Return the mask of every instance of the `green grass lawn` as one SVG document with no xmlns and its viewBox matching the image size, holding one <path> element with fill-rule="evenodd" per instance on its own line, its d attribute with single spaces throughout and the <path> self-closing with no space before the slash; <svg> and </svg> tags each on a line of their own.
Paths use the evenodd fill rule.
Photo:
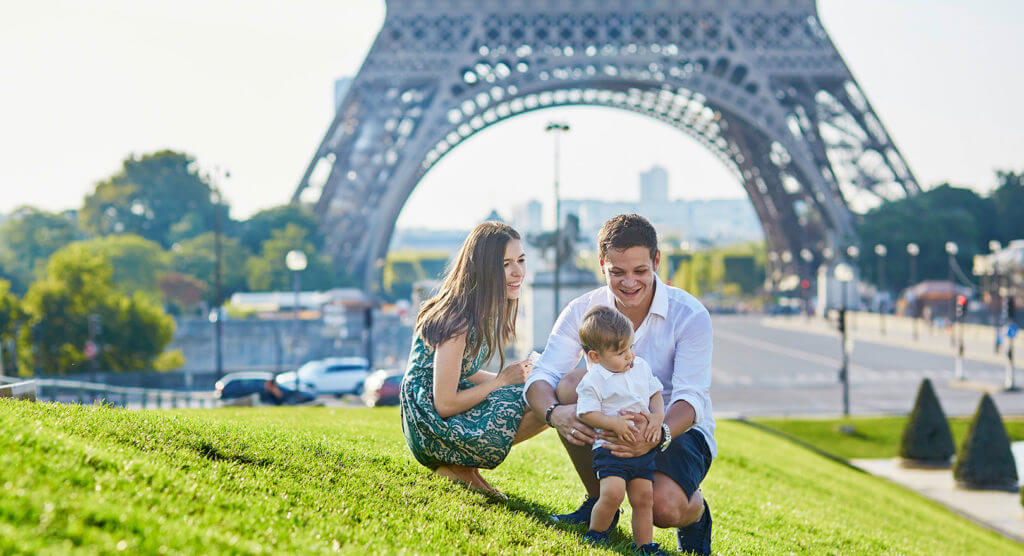
<svg viewBox="0 0 1024 556">
<path fill-rule="evenodd" d="M 550 527 L 543 522 L 546 513 L 574 508 L 583 493 L 555 436 L 550 431 L 515 449 L 504 465 L 485 476 L 512 498 L 508 504 L 497 504 L 433 476 L 413 460 L 404 446 L 396 409 L 287 408 L 138 411 L 0 400 L 0 553 L 128 552 L 161 553 L 301 553 L 338 551 L 355 554 L 592 553 L 577 529 Z M 768 433 L 738 422 L 721 422 L 718 435 L 721 451 L 704 486 L 715 518 L 714 551 L 722 553 L 909 554 L 1024 553 L 1022 547 L 977 526 L 908 491 L 842 465 Z M 623 517 L 615 551 L 628 546 L 628 516 Z M 674 548 L 673 531 L 657 530 L 655 540 Z"/>
<path fill-rule="evenodd" d="M 907 417 L 857 417 L 842 419 L 791 419 L 759 418 L 752 421 L 807 443 L 823 451 L 843 459 L 868 458 L 889 458 L 898 457 L 901 440 Z M 970 418 L 951 418 L 949 422 L 955 445 L 958 450 L 966 434 Z M 1024 418 L 1004 418 L 1003 422 L 1011 441 L 1024 440 Z M 840 427 L 852 427 L 852 433 L 842 431 Z"/>
</svg>

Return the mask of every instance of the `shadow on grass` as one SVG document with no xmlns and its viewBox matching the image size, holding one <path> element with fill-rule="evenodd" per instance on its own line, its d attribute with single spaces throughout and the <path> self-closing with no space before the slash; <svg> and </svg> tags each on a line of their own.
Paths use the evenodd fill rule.
<svg viewBox="0 0 1024 556">
<path fill-rule="evenodd" d="M 590 545 L 582 538 L 588 529 L 586 525 L 573 525 L 555 522 L 550 519 L 550 515 L 564 510 L 556 510 L 548 506 L 511 494 L 506 502 L 495 502 L 495 506 L 502 506 L 511 511 L 523 514 L 535 520 L 540 524 L 563 532 L 572 534 L 581 547 L 590 549 Z M 637 553 L 630 547 L 633 540 L 631 534 L 623 533 L 621 528 L 617 526 L 609 537 L 609 544 L 600 547 L 620 554 L 633 555 Z M 626 523 L 627 532 L 630 526 Z"/>
<path fill-rule="evenodd" d="M 260 458 L 255 458 L 242 454 L 225 454 L 210 442 L 202 442 L 194 448 L 201 456 L 212 461 L 224 461 L 232 463 L 251 465 L 262 468 L 271 465 L 271 460 Z"/>
</svg>

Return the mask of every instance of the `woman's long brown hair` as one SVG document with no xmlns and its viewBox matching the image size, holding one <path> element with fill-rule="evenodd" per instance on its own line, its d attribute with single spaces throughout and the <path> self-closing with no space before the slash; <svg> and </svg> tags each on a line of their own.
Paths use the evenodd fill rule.
<svg viewBox="0 0 1024 556">
<path fill-rule="evenodd" d="M 505 273 L 503 264 L 506 247 L 510 240 L 520 240 L 520 234 L 508 225 L 496 222 L 486 222 L 477 226 L 465 241 L 452 265 L 448 269 L 438 293 L 423 304 L 417 318 L 416 331 L 427 345 L 435 349 L 456 335 L 467 333 L 467 356 L 471 360 L 477 357 L 482 347 L 486 346 L 487 362 L 498 352 L 502 369 L 505 365 L 504 346 L 514 335 L 519 300 L 507 300 Z"/>
</svg>

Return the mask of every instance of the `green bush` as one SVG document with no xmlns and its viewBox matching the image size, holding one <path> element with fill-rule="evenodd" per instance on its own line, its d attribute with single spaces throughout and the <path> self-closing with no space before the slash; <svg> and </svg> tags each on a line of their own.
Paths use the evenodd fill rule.
<svg viewBox="0 0 1024 556">
<path fill-rule="evenodd" d="M 910 466 L 914 464 L 941 467 L 948 467 L 952 456 L 955 452 L 955 447 L 948 422 L 929 379 L 925 378 L 921 383 L 914 406 L 903 432 L 900 448 L 900 455 Z"/>
<path fill-rule="evenodd" d="M 968 433 L 957 455 L 957 460 L 953 468 L 954 478 L 960 486 L 973 489 L 999 489 L 1016 490 L 1018 477 L 1007 434 L 998 411 L 989 395 L 985 394 L 982 399 L 969 427 Z"/>
</svg>

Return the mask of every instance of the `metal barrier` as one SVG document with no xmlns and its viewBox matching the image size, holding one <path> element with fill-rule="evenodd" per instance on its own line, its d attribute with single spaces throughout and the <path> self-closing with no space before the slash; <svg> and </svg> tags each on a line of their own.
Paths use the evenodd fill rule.
<svg viewBox="0 0 1024 556">
<path fill-rule="evenodd" d="M 106 384 L 56 379 L 36 379 L 37 400 L 64 403 L 91 404 L 105 404 L 134 409 L 159 408 L 210 408 L 218 406 L 218 400 L 212 391 L 184 391 L 114 386 Z"/>
</svg>

